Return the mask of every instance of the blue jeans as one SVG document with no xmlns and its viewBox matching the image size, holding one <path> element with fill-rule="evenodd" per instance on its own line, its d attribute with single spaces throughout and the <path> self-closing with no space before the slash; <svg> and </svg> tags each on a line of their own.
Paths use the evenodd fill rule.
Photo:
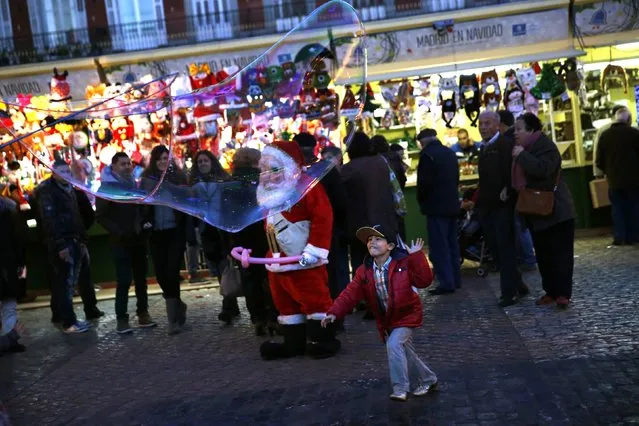
<svg viewBox="0 0 639 426">
<path fill-rule="evenodd" d="M 450 290 L 454 290 L 461 287 L 461 272 L 460 251 L 457 236 L 457 218 L 453 217 L 444 217 L 428 216 L 427 220 L 428 242 L 429 256 L 433 264 L 439 283 L 439 288 Z"/>
<path fill-rule="evenodd" d="M 639 188 L 634 188 L 630 189 L 609 189 L 609 197 L 612 207 L 612 213 L 614 236 L 615 241 L 621 243 L 639 243 Z"/>
<path fill-rule="evenodd" d="M 9 333 L 16 326 L 17 322 L 17 303 L 15 299 L 6 299 L 0 301 L 0 322 L 1 326 L 0 331 L 0 336 L 3 336 Z"/>
<path fill-rule="evenodd" d="M 415 389 L 421 386 L 429 386 L 437 382 L 437 376 L 429 368 L 418 356 L 415 352 L 412 342 L 413 328 L 401 327 L 393 329 L 387 339 L 386 344 L 389 366 L 390 377 L 392 388 L 394 393 L 406 393 Z"/>
<path fill-rule="evenodd" d="M 517 229 L 516 236 L 518 237 L 517 250 L 517 257 L 518 263 L 528 266 L 533 267 L 536 265 L 537 261 L 535 254 L 532 237 L 528 228 L 524 226 L 523 221 L 519 215 L 515 215 L 515 224 Z"/>
</svg>

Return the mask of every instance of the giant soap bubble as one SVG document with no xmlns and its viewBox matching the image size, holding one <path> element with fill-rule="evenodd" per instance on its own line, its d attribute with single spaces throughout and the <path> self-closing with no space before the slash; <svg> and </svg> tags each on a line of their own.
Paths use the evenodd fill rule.
<svg viewBox="0 0 639 426">
<path fill-rule="evenodd" d="M 267 149 L 257 170 L 260 152 L 276 140 L 279 145 L 301 132 L 314 133 L 319 147 L 334 145 L 345 149 L 355 131 L 364 103 L 366 76 L 365 30 L 352 6 L 340 0 L 334 0 L 320 7 L 245 68 L 212 73 L 208 63 L 192 64 L 187 72 L 141 81 L 119 90 L 102 91 L 83 103 L 32 101 L 25 108 L 20 99 L 14 103 L 5 102 L 7 120 L 0 117 L 0 146 L 17 160 L 28 154 L 82 190 L 109 201 L 165 205 L 200 218 L 214 227 L 234 232 L 270 215 L 289 208 L 302 198 L 333 166 L 333 162 L 315 161 L 302 168 L 291 162 L 272 162 Z M 123 156 L 117 152 L 125 152 L 135 165 L 129 178 L 127 168 L 111 167 L 112 160 Z M 338 84 L 341 80 L 350 82 L 344 91 Z M 84 166 L 91 162 L 94 168 Z"/>
</svg>

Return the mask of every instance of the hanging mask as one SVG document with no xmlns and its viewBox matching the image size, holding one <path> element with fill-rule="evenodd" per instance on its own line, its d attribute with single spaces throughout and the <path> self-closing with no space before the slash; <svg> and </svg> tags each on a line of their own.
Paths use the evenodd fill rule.
<svg viewBox="0 0 639 426">
<path fill-rule="evenodd" d="M 506 71 L 506 86 L 504 91 L 503 102 L 506 109 L 512 113 L 515 118 L 516 118 L 524 112 L 524 102 L 525 94 L 521 85 L 518 80 L 516 72 L 513 70 Z"/>
<path fill-rule="evenodd" d="M 609 88 L 619 88 L 624 87 L 624 93 L 627 93 L 628 87 L 628 81 L 623 67 L 615 65 L 609 64 L 604 70 L 602 76 L 601 84 L 602 90 L 606 93 Z"/>
<path fill-rule="evenodd" d="M 561 67 L 561 74 L 568 90 L 576 92 L 580 89 L 582 81 L 582 75 L 578 72 L 577 60 L 574 58 L 566 59 Z"/>
<path fill-rule="evenodd" d="M 460 75 L 459 88 L 461 107 L 463 107 L 467 116 L 471 122 L 471 126 L 476 127 L 479 116 L 481 103 L 481 95 L 478 80 L 476 74 L 470 75 Z"/>
<path fill-rule="evenodd" d="M 454 119 L 459 103 L 459 87 L 455 77 L 445 78 L 441 77 L 438 84 L 439 88 L 438 99 L 442 109 L 442 118 L 448 128 L 452 128 L 451 124 Z"/>
<path fill-rule="evenodd" d="M 495 111 L 497 110 L 501 101 L 501 91 L 499 85 L 498 75 L 495 69 L 481 73 L 481 82 L 483 105 L 488 109 Z"/>
</svg>

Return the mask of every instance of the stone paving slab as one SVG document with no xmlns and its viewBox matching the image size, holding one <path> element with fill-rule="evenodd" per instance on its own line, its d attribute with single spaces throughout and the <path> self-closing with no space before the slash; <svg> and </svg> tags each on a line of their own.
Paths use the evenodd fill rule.
<svg viewBox="0 0 639 426">
<path fill-rule="evenodd" d="M 189 329 L 177 336 L 167 336 L 163 300 L 153 295 L 150 310 L 160 324 L 156 329 L 139 330 L 128 336 L 116 335 L 112 300 L 99 305 L 108 312 L 93 332 L 67 337 L 50 325 L 48 309 L 22 311 L 22 321 L 28 326 L 27 353 L 0 357 L 0 400 L 7 401 L 13 425 L 491 425 L 599 425 L 639 423 L 639 345 L 637 310 L 639 249 L 634 248 L 606 249 L 607 239 L 598 238 L 578 241 L 574 304 L 567 311 L 535 306 L 533 295 L 504 310 L 497 307 L 498 284 L 494 276 L 482 280 L 467 270 L 462 290 L 450 296 L 433 297 L 423 292 L 425 325 L 415 336 L 416 350 L 439 376 L 441 392 L 401 403 L 388 400 L 390 389 L 385 351 L 372 321 L 362 320 L 359 312 L 348 317 L 342 339 L 343 349 L 337 357 L 318 361 L 302 358 L 265 363 L 259 357 L 258 346 L 264 339 L 253 335 L 246 312 L 232 327 L 222 326 L 216 318 L 222 302 L 215 288 L 184 293 L 189 307 Z M 527 277 L 536 296 L 541 293 L 535 273 Z"/>
</svg>

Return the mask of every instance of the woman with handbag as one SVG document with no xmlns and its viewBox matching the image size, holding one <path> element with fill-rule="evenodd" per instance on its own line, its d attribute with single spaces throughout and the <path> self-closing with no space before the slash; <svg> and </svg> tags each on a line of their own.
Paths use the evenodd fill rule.
<svg viewBox="0 0 639 426">
<path fill-rule="evenodd" d="M 230 178 L 228 174 L 223 168 L 217 158 L 209 151 L 203 150 L 197 152 L 193 160 L 194 164 L 189 181 L 193 191 L 200 203 L 206 205 L 207 215 L 212 218 L 217 217 L 216 221 L 221 221 L 223 192 L 223 186 Z M 226 256 L 231 249 L 227 233 L 202 222 L 197 225 L 196 232 L 200 232 L 204 255 L 208 261 L 216 267 L 219 282 L 235 282 L 229 278 L 235 275 L 232 270 L 227 270 L 230 265 Z M 240 315 L 236 294 L 226 293 L 223 298 L 222 310 L 218 316 L 218 319 L 230 325 L 233 318 Z"/>
<path fill-rule="evenodd" d="M 517 118 L 515 125 L 515 136 L 517 144 L 513 149 L 512 187 L 519 193 L 516 206 L 517 214 L 521 215 L 531 232 L 543 288 L 546 294 L 536 301 L 537 306 L 555 303 L 561 308 L 569 305 L 572 294 L 572 283 L 574 264 L 574 241 L 575 211 L 572 196 L 567 186 L 561 178 L 561 156 L 554 142 L 542 133 L 542 125 L 538 117 L 531 113 L 526 113 Z"/>
<path fill-rule="evenodd" d="M 186 244 L 186 232 L 187 224 L 190 220 L 188 216 L 170 207 L 158 205 L 146 205 L 144 212 L 143 228 L 150 231 L 150 250 L 157 280 L 162 290 L 166 303 L 168 322 L 168 333 L 172 335 L 180 332 L 186 320 L 187 305 L 181 300 L 179 275 Z M 164 178 L 155 196 L 158 200 L 170 199 L 176 194 L 186 190 L 186 175 L 174 164 L 170 164 L 169 157 L 169 151 L 165 145 L 157 145 L 151 152 L 149 163 L 142 176 L 142 187 L 148 191 L 154 190 L 166 170 Z"/>
</svg>

